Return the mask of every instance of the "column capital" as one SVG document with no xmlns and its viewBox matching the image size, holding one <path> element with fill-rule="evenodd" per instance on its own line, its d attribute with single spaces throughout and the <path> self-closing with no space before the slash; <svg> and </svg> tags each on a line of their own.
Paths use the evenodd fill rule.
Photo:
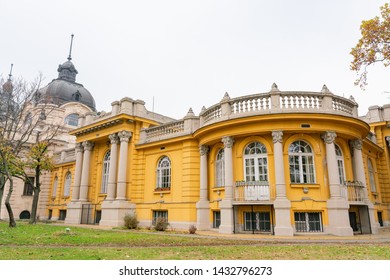
<svg viewBox="0 0 390 280">
<path fill-rule="evenodd" d="M 233 146 L 234 140 L 233 138 L 229 136 L 224 136 L 226 137 L 223 137 L 221 141 L 223 142 L 225 148 L 232 148 Z"/>
<path fill-rule="evenodd" d="M 351 145 L 354 149 L 361 150 L 362 150 L 362 145 L 363 143 L 361 139 L 356 139 L 351 141 Z"/>
<path fill-rule="evenodd" d="M 91 151 L 94 145 L 95 144 L 89 141 L 85 141 L 84 143 L 83 141 L 83 145 L 82 143 L 84 150 L 86 150 Z"/>
<path fill-rule="evenodd" d="M 205 145 L 200 145 L 199 147 L 200 155 L 203 156 L 208 154 L 209 150 L 209 146 Z"/>
<path fill-rule="evenodd" d="M 273 144 L 274 143 L 282 143 L 283 141 L 283 131 L 279 130 L 275 130 L 277 131 L 272 131 Z"/>
<path fill-rule="evenodd" d="M 326 144 L 330 144 L 334 143 L 335 139 L 337 136 L 337 134 L 333 131 L 326 131 L 325 133 L 321 135 L 322 138 Z"/>
<path fill-rule="evenodd" d="M 120 142 L 128 142 L 131 136 L 132 136 L 132 132 L 128 131 L 124 131 L 126 130 L 118 132 L 118 136 L 120 140 Z"/>
<path fill-rule="evenodd" d="M 79 142 L 81 143 L 76 143 L 75 147 L 75 151 L 76 153 L 83 152 L 84 148 L 83 147 L 83 143 Z"/>
<path fill-rule="evenodd" d="M 108 136 L 110 140 L 111 145 L 112 144 L 118 144 L 119 142 L 119 138 L 117 134 L 115 133 L 113 134 L 111 134 Z"/>
</svg>

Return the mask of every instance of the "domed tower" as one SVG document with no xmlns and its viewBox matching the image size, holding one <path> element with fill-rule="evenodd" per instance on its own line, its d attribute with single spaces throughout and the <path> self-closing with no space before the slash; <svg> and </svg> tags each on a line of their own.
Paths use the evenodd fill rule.
<svg viewBox="0 0 390 280">
<path fill-rule="evenodd" d="M 94 98 L 88 90 L 81 84 L 76 82 L 76 76 L 78 72 L 72 62 L 71 52 L 72 52 L 73 35 L 72 33 L 70 49 L 69 55 L 67 59 L 63 64 L 60 64 L 57 70 L 58 72 L 58 78 L 53 80 L 48 85 L 41 89 L 40 89 L 38 94 L 37 99 L 60 106 L 70 102 L 76 102 L 81 103 L 89 107 L 92 111 L 96 111 L 96 107 Z"/>
</svg>

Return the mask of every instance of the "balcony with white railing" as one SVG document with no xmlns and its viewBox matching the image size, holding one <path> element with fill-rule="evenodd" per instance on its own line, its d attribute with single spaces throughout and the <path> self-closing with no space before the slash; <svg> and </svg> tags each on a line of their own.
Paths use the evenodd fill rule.
<svg viewBox="0 0 390 280">
<path fill-rule="evenodd" d="M 233 197 L 234 204 L 267 204 L 274 200 L 275 197 L 268 182 L 253 182 L 237 181 L 234 186 Z"/>
<path fill-rule="evenodd" d="M 166 122 L 155 127 L 144 129 L 141 135 L 141 144 L 177 137 L 183 135 L 188 135 L 203 127 L 228 120 L 270 114 L 307 113 L 311 113 L 330 114 L 358 118 L 357 104 L 352 98 L 348 99 L 340 96 L 335 95 L 329 91 L 325 85 L 320 92 L 288 91 L 280 91 L 274 83 L 270 92 L 268 92 L 232 98 L 226 93 L 222 100 L 218 103 L 207 108 L 203 107 L 199 116 L 195 116 L 191 109 L 188 113 L 182 120 Z"/>
<path fill-rule="evenodd" d="M 356 181 L 345 181 L 342 187 L 342 197 L 346 198 L 350 203 L 363 202 L 365 198 L 365 194 L 364 189 L 365 187 L 363 183 Z"/>
<path fill-rule="evenodd" d="M 242 117 L 266 114 L 292 113 L 296 112 L 303 113 L 318 113 L 333 114 L 358 118 L 357 104 L 352 98 L 348 99 L 343 97 L 332 94 L 325 85 L 321 92 L 285 91 L 279 91 L 275 83 L 270 92 L 262 93 L 234 98 L 230 98 L 227 92 L 221 102 L 208 108 L 204 108 L 200 114 L 200 127 L 217 122 Z"/>
</svg>

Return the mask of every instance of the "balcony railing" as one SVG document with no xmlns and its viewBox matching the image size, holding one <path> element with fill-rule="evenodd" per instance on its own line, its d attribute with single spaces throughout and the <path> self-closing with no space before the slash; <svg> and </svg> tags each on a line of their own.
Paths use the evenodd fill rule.
<svg viewBox="0 0 390 280">
<path fill-rule="evenodd" d="M 350 202 L 362 202 L 364 199 L 364 187 L 365 187 L 363 183 L 356 181 L 345 181 L 343 185 L 342 192 L 342 196 L 348 200 Z"/>
<path fill-rule="evenodd" d="M 270 186 L 269 186 L 268 182 L 247 182 L 239 181 L 235 183 L 234 192 L 234 202 L 258 202 L 271 201 L 272 195 Z"/>
<path fill-rule="evenodd" d="M 201 126 L 233 118 L 243 117 L 253 115 L 268 114 L 297 112 L 320 113 L 334 114 L 354 117 L 358 117 L 356 101 L 328 93 L 318 92 L 296 92 L 294 91 L 288 92 L 275 91 L 275 92 L 262 93 L 234 98 L 231 99 L 227 94 L 220 103 L 202 111 L 200 115 L 201 121 Z"/>
</svg>

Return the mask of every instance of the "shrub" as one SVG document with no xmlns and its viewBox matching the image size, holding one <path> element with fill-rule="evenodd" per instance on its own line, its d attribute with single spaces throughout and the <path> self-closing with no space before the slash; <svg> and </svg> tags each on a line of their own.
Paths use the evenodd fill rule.
<svg viewBox="0 0 390 280">
<path fill-rule="evenodd" d="M 158 231 L 165 231 L 169 225 L 169 224 L 166 219 L 162 217 L 158 217 L 156 220 L 154 227 L 155 230 Z"/>
<path fill-rule="evenodd" d="M 139 222 L 138 220 L 135 212 L 133 212 L 125 215 L 124 220 L 124 227 L 130 229 L 137 229 L 138 227 Z"/>
<path fill-rule="evenodd" d="M 190 225 L 189 229 L 189 233 L 191 234 L 195 234 L 197 229 L 195 225 Z"/>
</svg>

